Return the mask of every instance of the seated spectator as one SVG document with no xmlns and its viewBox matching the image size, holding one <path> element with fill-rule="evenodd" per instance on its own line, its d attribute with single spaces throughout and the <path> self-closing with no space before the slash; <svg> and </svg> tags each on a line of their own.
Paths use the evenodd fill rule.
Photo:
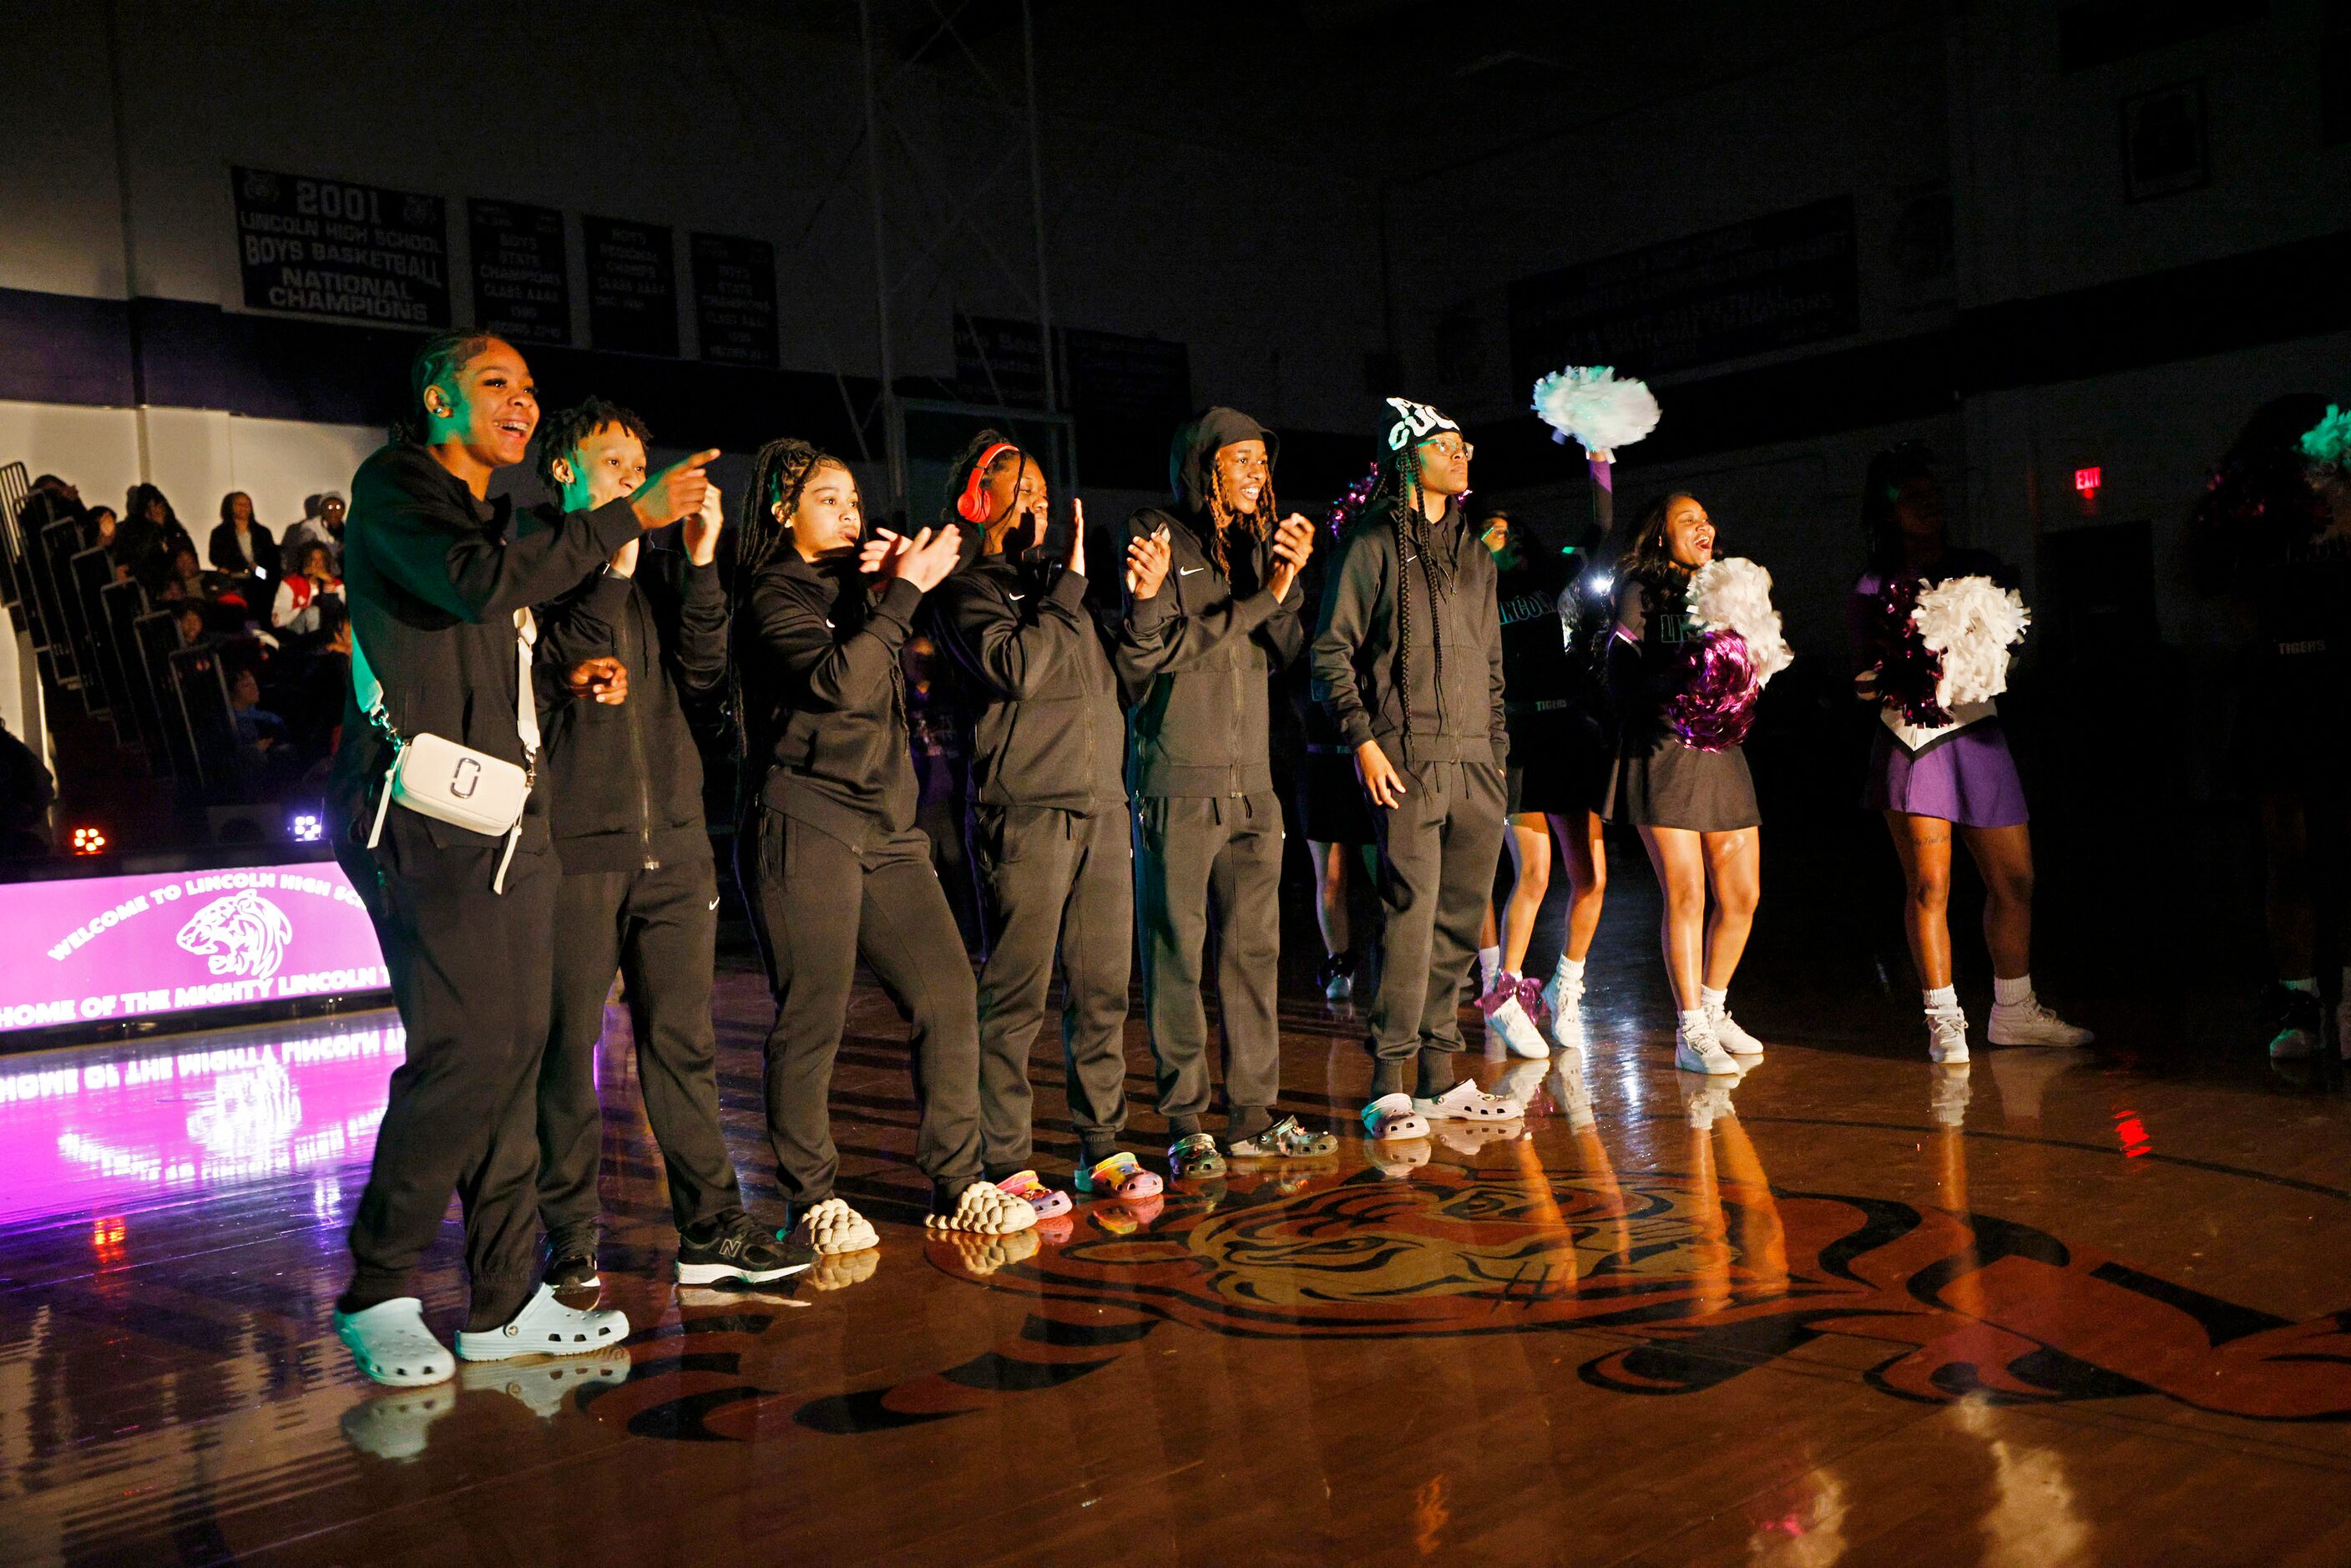
<svg viewBox="0 0 2351 1568">
<path fill-rule="evenodd" d="M 84 518 L 88 515 L 76 487 L 54 474 L 45 474 L 37 478 L 18 511 L 18 525 L 28 538 L 36 537 L 51 523 L 64 518 Z"/>
<path fill-rule="evenodd" d="M 269 622 L 274 627 L 298 638 L 316 635 L 327 629 L 323 615 L 330 600 L 340 606 L 344 587 L 335 572 L 329 548 L 315 540 L 305 540 L 291 546 L 292 569 L 277 587 Z"/>
<path fill-rule="evenodd" d="M 0 859 L 42 858 L 50 852 L 51 841 L 47 814 L 56 798 L 54 778 L 36 752 L 0 721 Z"/>
<path fill-rule="evenodd" d="M 180 600 L 173 615 L 173 623 L 182 648 L 191 648 L 214 646 L 219 642 L 200 602 Z"/>
<path fill-rule="evenodd" d="M 247 800 L 267 799 L 292 776 L 295 767 L 287 723 L 280 716 L 262 707 L 258 677 L 250 667 L 240 667 L 228 678 L 229 700 L 235 736 L 239 797 Z"/>
<path fill-rule="evenodd" d="M 274 580 L 281 574 L 281 550 L 270 529 L 255 518 L 252 502 L 248 494 L 238 490 L 223 497 L 220 521 L 212 531 L 208 547 L 208 559 L 213 569 L 232 578 L 256 576 Z"/>
<path fill-rule="evenodd" d="M 150 483 L 132 486 L 125 507 L 125 521 L 118 530 L 116 559 L 153 595 L 174 575 L 174 557 L 183 548 L 193 557 L 196 546 L 160 488 Z"/>
<path fill-rule="evenodd" d="M 329 491 L 308 498 L 305 518 L 287 531 L 285 545 L 289 549 L 299 543 L 316 542 L 325 545 L 329 552 L 330 570 L 339 574 L 345 522 L 346 502 L 339 492 Z"/>
<path fill-rule="evenodd" d="M 84 521 L 84 548 L 102 548 L 112 551 L 119 529 L 119 517 L 114 509 L 103 505 L 88 509 Z"/>
</svg>

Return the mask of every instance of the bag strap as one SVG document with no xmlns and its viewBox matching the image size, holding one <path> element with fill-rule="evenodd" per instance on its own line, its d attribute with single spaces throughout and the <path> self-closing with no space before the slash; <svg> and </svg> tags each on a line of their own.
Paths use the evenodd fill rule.
<svg viewBox="0 0 2351 1568">
<path fill-rule="evenodd" d="M 384 704 L 382 686 L 366 656 L 353 620 L 346 620 L 350 642 L 350 666 L 355 701 L 368 719 L 391 741 L 393 756 L 386 770 L 366 847 L 372 849 L 379 845 L 400 758 L 408 743 L 392 722 Z M 532 676 L 532 656 L 538 632 L 535 619 L 527 607 L 515 612 L 516 644 L 517 656 L 517 732 L 524 751 L 528 789 L 534 783 L 542 738 L 536 709 L 536 695 Z M 502 893 L 503 876 L 519 839 L 520 822 L 516 823 L 496 877 L 496 890 Z"/>
</svg>

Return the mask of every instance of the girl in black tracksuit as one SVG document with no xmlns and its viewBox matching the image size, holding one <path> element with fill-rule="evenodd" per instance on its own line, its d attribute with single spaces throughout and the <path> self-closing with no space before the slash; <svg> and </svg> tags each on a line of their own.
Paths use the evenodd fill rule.
<svg viewBox="0 0 2351 1568">
<path fill-rule="evenodd" d="M 1157 1067 L 1158 1107 L 1168 1121 L 1178 1176 L 1218 1169 L 1218 1157 L 1201 1124 L 1212 1098 L 1201 973 L 1211 914 L 1219 933 L 1217 982 L 1227 1052 L 1226 1093 L 1231 1142 L 1245 1143 L 1270 1126 L 1280 1079 L 1276 1015 L 1283 819 L 1269 758 L 1270 674 L 1303 645 L 1295 574 L 1311 549 L 1311 528 L 1299 517 L 1277 526 L 1270 476 L 1279 440 L 1246 414 L 1215 406 L 1179 431 L 1171 454 L 1172 504 L 1136 511 L 1127 528 L 1129 545 L 1163 538 L 1171 559 L 1155 593 L 1129 597 L 1115 664 L 1132 706 L 1127 784 L 1135 800 L 1136 899 L 1146 1010 Z"/>
<path fill-rule="evenodd" d="M 1125 727 L 1110 653 L 1115 638 L 1091 606 L 1081 515 L 1073 521 L 1071 550 L 1046 551 L 1041 538 L 1049 500 L 1036 463 L 990 430 L 973 441 L 950 480 L 951 519 L 981 531 L 980 558 L 939 586 L 929 605 L 943 641 L 965 673 L 973 722 L 969 788 L 972 853 L 984 899 L 990 948 L 979 982 L 982 1153 L 987 1178 L 1000 1182 L 1029 1166 L 1033 1137 L 1028 1059 L 1042 1023 L 1057 952 L 1065 985 L 1061 1028 L 1069 1113 L 1081 1144 L 1080 1172 L 1087 1173 L 1114 1154 L 1125 1118 L 1123 1040 L 1132 951 L 1132 848 L 1121 767 Z"/>
<path fill-rule="evenodd" d="M 846 466 L 802 442 L 781 440 L 760 450 L 744 506 L 736 647 L 747 801 L 737 840 L 738 871 L 778 1008 L 766 1044 L 765 1097 L 781 1186 L 796 1215 L 810 1216 L 810 1243 L 830 1251 L 815 1211 L 833 1197 L 840 1159 L 828 1125 L 833 1066 L 861 956 L 912 1025 L 918 1113 L 914 1162 L 933 1185 L 935 1214 L 960 1228 L 1024 1228 L 1035 1215 L 1012 1222 L 981 1197 L 976 992 L 959 932 L 933 866 L 928 840 L 913 826 L 919 796 L 911 760 L 900 655 L 924 596 L 955 564 L 955 530 L 913 541 L 884 536 L 861 549 L 857 495 Z M 870 1246 L 869 1227 L 852 1230 Z"/>
<path fill-rule="evenodd" d="M 1380 983 L 1368 1017 L 1374 1106 L 1403 1092 L 1416 1056 L 1420 1085 L 1411 1108 L 1421 1116 L 1475 1121 L 1503 1121 L 1508 1103 L 1454 1082 L 1454 1056 L 1463 1048 L 1457 1010 L 1503 838 L 1508 742 L 1494 559 L 1468 527 L 1458 495 L 1467 488 L 1468 447 L 1453 421 L 1423 405 L 1388 399 L 1396 417 L 1387 433 L 1381 487 L 1339 543 L 1313 645 L 1314 689 L 1355 754 L 1380 835 L 1383 898 L 1387 909 Z M 1409 1136 L 1425 1130 L 1402 1108 L 1365 1117 L 1375 1136 Z M 1425 501 L 1442 495 L 1443 511 L 1430 518 Z"/>
</svg>

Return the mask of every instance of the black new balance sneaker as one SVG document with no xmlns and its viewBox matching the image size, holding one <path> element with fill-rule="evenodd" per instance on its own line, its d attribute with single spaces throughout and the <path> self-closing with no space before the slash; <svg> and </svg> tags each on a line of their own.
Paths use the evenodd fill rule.
<svg viewBox="0 0 2351 1568">
<path fill-rule="evenodd" d="M 705 1285 L 725 1281 L 763 1284 L 809 1269 L 813 1259 L 795 1252 L 746 1215 L 737 1215 L 682 1234 L 675 1266 L 675 1279 L 680 1284 Z"/>
</svg>

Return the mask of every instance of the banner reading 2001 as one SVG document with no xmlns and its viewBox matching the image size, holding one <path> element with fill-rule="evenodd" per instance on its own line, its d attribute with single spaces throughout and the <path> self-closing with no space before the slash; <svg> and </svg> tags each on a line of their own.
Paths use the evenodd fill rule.
<svg viewBox="0 0 2351 1568">
<path fill-rule="evenodd" d="M 236 168 L 232 172 L 245 303 L 249 308 L 414 327 L 446 327 L 450 321 L 446 214 L 443 197 L 344 182 Z"/>
</svg>

